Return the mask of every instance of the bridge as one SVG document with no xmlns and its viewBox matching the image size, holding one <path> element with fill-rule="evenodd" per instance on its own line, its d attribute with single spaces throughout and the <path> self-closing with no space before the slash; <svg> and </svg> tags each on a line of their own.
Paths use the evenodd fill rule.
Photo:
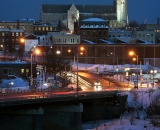
<svg viewBox="0 0 160 130">
<path fill-rule="evenodd" d="M 0 129 L 5 129 L 28 130 L 52 130 L 50 129 L 59 130 L 82 130 L 82 124 L 83 122 L 108 119 L 119 118 L 122 113 L 124 112 L 125 108 L 125 103 L 127 99 L 127 95 L 123 95 L 123 92 L 126 88 L 128 84 L 116 82 L 114 79 L 104 76 L 95 75 L 87 73 L 87 74 L 83 72 L 79 72 L 80 77 L 92 84 L 90 86 L 86 86 L 83 82 L 81 87 L 84 87 L 83 91 L 75 91 L 77 90 L 69 91 L 59 91 L 52 89 L 54 91 L 44 90 L 37 90 L 36 92 L 26 91 L 8 91 L 5 93 L 0 93 L 0 117 L 1 115 L 0 122 L 4 125 L 0 125 Z M 94 89 L 94 81 L 100 81 L 103 89 L 100 91 Z M 81 80 L 78 81 L 81 82 Z M 81 85 L 81 83 L 78 84 Z"/>
<path fill-rule="evenodd" d="M 96 120 L 111 119 L 119 117 L 122 112 L 124 111 L 126 99 L 127 99 L 127 95 L 121 95 L 115 91 L 101 91 L 97 92 L 84 92 L 74 93 L 65 93 L 51 92 L 25 93 L 5 94 L 7 95 L 0 94 L 0 117 L 1 115 L 0 122 L 4 125 L 0 125 L 0 129 L 33 130 L 44 130 L 42 129 L 49 130 L 53 129 L 56 130 L 82 130 L 82 123 L 87 121 Z"/>
</svg>

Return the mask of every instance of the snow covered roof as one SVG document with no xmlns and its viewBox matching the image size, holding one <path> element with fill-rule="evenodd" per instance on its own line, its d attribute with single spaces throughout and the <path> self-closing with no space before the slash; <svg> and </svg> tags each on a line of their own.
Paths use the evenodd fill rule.
<svg viewBox="0 0 160 130">
<path fill-rule="evenodd" d="M 80 29 L 81 28 L 108 28 L 108 26 L 102 25 L 81 25 Z"/>
<path fill-rule="evenodd" d="M 24 30 L 22 29 L 11 29 L 10 32 L 24 32 Z"/>
<path fill-rule="evenodd" d="M 114 43 L 103 39 L 98 39 L 101 41 L 105 43 L 112 44 Z"/>
<path fill-rule="evenodd" d="M 95 44 L 97 43 L 84 39 L 81 39 L 86 43 Z"/>
<path fill-rule="evenodd" d="M 82 20 L 82 22 L 88 22 L 92 21 L 97 22 L 106 22 L 106 20 L 99 18 L 90 18 Z"/>
<path fill-rule="evenodd" d="M 0 28 L 0 31 L 10 31 L 9 28 Z"/>
<path fill-rule="evenodd" d="M 16 64 L 31 64 L 29 62 L 21 61 L 8 61 L 4 62 L 2 61 L 1 60 L 0 65 L 5 65 L 3 64 L 8 65 L 10 65 L 13 64 L 11 65 Z"/>
<path fill-rule="evenodd" d="M 126 43 L 130 44 L 130 42 L 124 39 L 117 38 L 117 43 Z"/>
<path fill-rule="evenodd" d="M 138 43 L 142 43 L 149 44 L 154 44 L 152 43 L 141 39 L 137 39 Z"/>
</svg>

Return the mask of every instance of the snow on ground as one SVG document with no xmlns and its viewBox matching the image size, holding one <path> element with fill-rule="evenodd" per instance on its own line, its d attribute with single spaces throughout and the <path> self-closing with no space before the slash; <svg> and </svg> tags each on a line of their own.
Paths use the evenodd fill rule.
<svg viewBox="0 0 160 130">
<path fill-rule="evenodd" d="M 109 120 L 99 121 L 89 122 L 87 125 L 87 123 L 83 125 L 83 130 L 160 130 L 160 127 L 156 127 L 152 125 L 150 120 L 149 119 L 143 120 L 138 119 L 134 119 L 133 123 L 131 126 L 130 118 L 126 118 L 128 117 L 122 119 L 116 120 L 118 119 L 114 120 Z"/>
<path fill-rule="evenodd" d="M 86 130 L 160 130 L 160 125 L 159 127 L 155 127 L 151 124 L 151 120 L 150 119 L 146 119 L 146 114 L 144 110 L 154 102 L 157 95 L 160 95 L 160 88 L 159 84 L 152 84 L 150 83 L 154 81 L 149 81 L 147 85 L 144 87 L 140 86 L 139 89 L 133 89 L 129 91 L 128 90 L 124 92 L 120 92 L 122 95 L 127 94 L 128 96 L 127 102 L 127 106 L 130 107 L 138 108 L 142 107 L 144 109 L 138 110 L 137 110 L 133 113 L 129 113 L 125 112 L 121 117 L 121 119 L 112 120 L 98 121 L 94 121 L 88 122 L 83 124 L 83 129 Z M 97 72 L 97 67 L 98 69 L 98 73 L 103 73 L 105 67 L 108 71 L 112 72 L 116 70 L 117 65 L 102 65 L 96 64 L 98 65 L 88 64 L 78 64 L 78 69 L 81 70 L 87 70 L 90 72 Z M 15 78 L 17 79 L 6 80 L 4 79 L 2 84 L 0 84 L 0 88 L 1 87 L 9 86 L 13 88 L 19 87 L 23 87 L 28 86 L 28 82 L 23 81 L 23 79 L 19 78 Z M 127 82 L 129 84 L 133 84 L 133 82 L 129 82 L 125 79 L 122 79 L 123 76 L 115 74 L 114 77 L 110 77 L 123 82 Z M 134 68 L 137 66 L 133 65 L 129 65 L 128 64 L 124 65 L 118 65 L 119 71 L 124 72 L 124 68 L 127 67 Z M 141 68 L 142 68 L 142 72 L 148 72 L 150 68 L 147 66 L 142 65 Z M 145 74 L 141 75 L 143 76 L 145 83 L 149 78 L 150 80 L 150 74 Z M 158 73 L 156 75 L 155 73 L 155 78 L 160 78 L 159 69 L 160 68 L 156 68 Z M 139 119 L 136 119 L 137 111 L 139 111 Z M 77 67 L 76 64 L 72 63 L 72 67 L 75 68 Z M 133 118 L 134 116 L 133 121 L 131 126 L 132 116 Z M 11 82 L 15 82 L 12 85 Z M 155 69 L 154 67 L 151 68 Z"/>
<path fill-rule="evenodd" d="M 150 86 L 149 88 L 144 88 L 134 89 L 130 90 L 132 91 L 120 92 L 121 95 L 128 95 L 127 104 L 126 102 L 126 107 L 132 107 L 136 109 L 132 112 L 127 111 L 122 115 L 120 119 L 108 120 L 99 121 L 95 121 L 87 122 L 83 124 L 83 130 L 160 130 L 160 124 L 157 127 L 153 126 L 152 121 L 152 119 L 147 118 L 147 113 L 146 115 L 145 109 L 151 105 L 154 101 L 156 97 L 156 95 L 160 95 L 160 90 L 158 87 L 158 86 L 153 88 L 153 87 Z M 160 119 L 159 122 L 160 123 Z"/>
<path fill-rule="evenodd" d="M 140 84 L 141 81 L 140 80 L 138 86 L 139 84 L 139 89 L 133 89 L 129 91 L 124 92 L 120 92 L 122 95 L 127 94 L 128 96 L 126 106 L 135 108 L 135 111 L 131 113 L 130 114 L 127 110 L 121 117 L 121 119 L 110 120 L 96 121 L 87 122 L 83 124 L 83 130 L 160 130 L 160 125 L 156 127 L 152 125 L 151 120 L 153 119 L 146 119 L 147 115 L 145 111 L 146 108 L 153 104 L 153 103 L 158 95 L 160 95 L 160 85 L 155 83 L 153 84 L 153 80 L 150 80 L 150 73 L 149 75 L 150 68 L 147 66 L 141 65 L 142 72 L 147 72 L 147 74 L 142 74 L 143 79 L 143 84 L 144 82 L 145 86 Z M 109 71 L 114 71 L 117 66 L 115 65 L 116 66 L 99 65 L 83 65 L 83 67 L 78 68 L 81 69 L 86 69 L 86 66 L 87 66 L 87 70 L 93 72 L 97 71 L 97 67 L 98 69 L 98 73 L 103 73 L 105 67 Z M 113 78 L 120 81 L 126 82 L 133 85 L 135 83 L 130 81 L 129 82 L 125 79 L 122 79 L 122 75 L 118 75 L 118 74 L 111 78 Z M 118 65 L 118 67 L 120 71 L 124 71 L 124 68 L 127 67 L 132 68 L 136 68 L 136 66 L 134 65 L 124 65 L 122 66 Z M 152 69 L 156 69 L 158 73 L 154 75 L 154 78 L 158 79 L 159 77 L 160 79 L 159 68 L 156 68 L 152 67 Z M 138 113 L 140 114 L 137 115 L 137 112 Z M 156 81 L 155 79 L 154 83 Z M 160 105 L 160 104 L 156 104 L 159 105 Z M 148 80 L 148 84 L 147 82 Z"/>
</svg>

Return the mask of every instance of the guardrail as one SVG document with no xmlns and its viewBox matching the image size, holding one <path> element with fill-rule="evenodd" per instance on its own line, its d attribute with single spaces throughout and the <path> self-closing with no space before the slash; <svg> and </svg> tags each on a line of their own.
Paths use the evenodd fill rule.
<svg viewBox="0 0 160 130">
<path fill-rule="evenodd" d="M 72 88 L 54 88 L 56 89 L 52 88 L 42 89 L 39 88 L 34 90 L 28 89 L 23 90 L 19 89 L 13 89 L 15 90 L 10 89 L 7 89 L 3 90 L 2 88 L 0 91 L 2 93 L 8 94 L 21 93 L 25 93 L 38 92 L 49 92 L 62 91 L 71 91 L 74 89 Z"/>
<path fill-rule="evenodd" d="M 66 101 L 81 100 L 97 98 L 103 98 L 108 97 L 115 96 L 115 91 L 112 91 L 108 92 L 102 92 L 94 93 L 96 92 L 77 94 L 79 95 L 75 94 L 65 94 L 61 95 L 54 93 L 56 94 L 45 94 L 41 96 L 31 96 L 23 98 L 21 97 L 14 99 L 5 99 L 4 97 L 4 99 L 0 101 L 0 107 L 12 106 L 21 105 L 32 104 L 39 103 L 56 102 Z"/>
</svg>

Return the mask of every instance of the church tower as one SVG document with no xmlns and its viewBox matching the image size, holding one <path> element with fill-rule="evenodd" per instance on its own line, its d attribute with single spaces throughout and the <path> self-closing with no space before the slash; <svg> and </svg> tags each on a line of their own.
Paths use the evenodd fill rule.
<svg viewBox="0 0 160 130">
<path fill-rule="evenodd" d="M 128 17 L 127 4 L 127 0 L 115 0 L 116 4 L 116 11 L 117 17 L 117 21 L 122 23 L 126 25 L 128 25 Z"/>
</svg>

